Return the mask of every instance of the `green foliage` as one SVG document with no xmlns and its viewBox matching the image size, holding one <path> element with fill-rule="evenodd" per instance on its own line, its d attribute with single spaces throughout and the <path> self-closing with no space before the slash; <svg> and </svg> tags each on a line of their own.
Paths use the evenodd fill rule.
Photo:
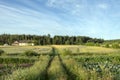
<svg viewBox="0 0 120 80">
<path fill-rule="evenodd" d="M 86 45 L 89 46 L 94 46 L 96 44 L 92 42 L 87 42 Z"/>
<path fill-rule="evenodd" d="M 112 43 L 109 43 L 105 44 L 105 47 L 108 48 L 112 48 L 119 49 L 120 48 L 119 43 L 114 43 L 116 42 Z"/>
<path fill-rule="evenodd" d="M 105 44 L 105 47 L 108 48 L 110 47 L 109 44 Z"/>
<path fill-rule="evenodd" d="M 49 62 L 50 58 L 49 56 L 41 56 L 39 61 L 35 62 L 35 64 L 29 68 L 23 69 L 19 69 L 15 71 L 10 75 L 7 75 L 3 78 L 6 78 L 2 80 L 47 80 L 44 78 L 46 78 L 45 74 L 46 76 L 46 68 Z"/>
<path fill-rule="evenodd" d="M 64 42 L 66 43 L 64 44 L 69 45 L 70 43 L 70 41 L 68 40 Z"/>
<path fill-rule="evenodd" d="M 62 50 L 61 54 L 64 56 L 69 55 L 73 54 L 72 53 L 72 51 L 68 49 L 63 49 L 65 50 Z"/>
<path fill-rule="evenodd" d="M 50 36 L 50 34 L 41 36 L 39 35 L 40 36 L 36 35 L 24 35 L 26 34 L 20 35 L 16 34 L 16 35 L 5 34 L 1 34 L 0 37 L 0 44 L 3 45 L 6 43 L 10 44 L 10 45 L 15 41 L 19 41 L 23 40 L 32 42 L 36 45 L 48 45 L 55 44 L 60 45 L 61 44 L 74 45 L 72 44 L 76 45 L 83 44 L 89 42 L 98 43 L 102 43 L 105 41 L 102 39 L 96 39 L 85 36 L 59 36 L 57 35 L 53 37 Z"/>
<path fill-rule="evenodd" d="M 4 52 L 4 50 L 0 49 L 0 54 L 1 56 Z"/>
<path fill-rule="evenodd" d="M 24 54 L 27 56 L 38 56 L 38 53 L 34 51 L 28 50 L 29 51 L 25 51 Z"/>
<path fill-rule="evenodd" d="M 48 70 L 48 75 L 49 79 L 46 80 L 70 80 L 68 79 L 67 79 L 67 75 L 65 71 L 66 71 L 63 66 L 62 63 L 62 61 L 59 61 L 59 60 L 58 56 L 55 56 L 53 61 L 52 61 L 51 65 Z"/>
<path fill-rule="evenodd" d="M 50 53 L 48 54 L 51 56 L 55 56 L 57 53 L 55 48 L 53 46 L 52 49 Z"/>
<path fill-rule="evenodd" d="M 34 65 L 28 68 L 23 69 L 19 68 L 18 70 L 14 70 L 12 73 L 12 74 L 4 76 L 5 79 L 2 80 L 119 80 L 120 78 L 120 57 L 119 52 L 115 53 L 107 53 L 104 55 L 101 51 L 99 55 L 99 53 L 84 53 L 84 56 L 81 52 L 81 55 L 76 55 L 78 56 L 71 55 L 73 52 L 73 47 L 67 48 L 66 47 L 61 49 L 61 52 L 60 51 L 60 49 L 56 48 L 57 47 L 52 47 L 51 52 L 52 55 L 49 56 L 49 53 L 46 57 L 45 55 L 40 56 L 38 61 L 36 61 Z M 79 47 L 75 47 L 75 51 L 78 53 L 82 51 L 82 47 L 78 48 Z M 6 60 L 7 61 L 10 63 L 12 63 L 12 60 L 11 61 L 8 57 Z M 16 63 L 20 59 L 15 59 Z M 62 54 L 61 55 L 57 55 L 55 54 L 59 53 Z M 97 51 L 99 52 L 98 49 L 101 49 L 97 47 Z M 0 61 L 1 64 L 3 60 L 1 59 L 0 59 L 1 63 Z M 25 57 L 29 59 L 32 59 L 29 57 Z M 93 48 L 87 48 L 91 50 Z M 96 54 L 94 55 L 88 55 L 90 54 Z M 86 48 L 86 47 L 84 45 L 84 48 Z M 63 55 L 66 55 L 64 56 L 60 56 Z M 106 51 L 104 50 L 103 50 L 104 52 Z M 69 55 L 69 56 L 65 56 L 67 55 Z M 109 50 L 108 48 L 107 50 Z M 11 62 L 9 62 L 10 60 Z M 20 62 L 22 62 L 21 60 Z M 112 54 L 114 55 L 111 55 Z"/>
<path fill-rule="evenodd" d="M 100 46 L 100 44 L 98 43 L 96 43 L 95 46 Z"/>
<path fill-rule="evenodd" d="M 38 59 L 30 58 L 30 59 L 26 57 L 25 58 L 19 57 L 0 57 L 0 63 L 3 64 L 8 64 L 12 63 L 10 64 L 19 63 L 32 63 L 36 61 Z"/>
<path fill-rule="evenodd" d="M 113 45 L 112 43 L 112 48 L 120 48 L 119 44 L 115 43 Z"/>
<path fill-rule="evenodd" d="M 65 58 L 63 59 L 65 64 L 66 64 L 67 68 L 73 73 L 77 75 L 77 80 L 90 80 L 88 79 L 93 80 L 119 80 L 120 78 L 118 78 L 118 74 L 120 73 L 119 68 L 119 60 L 120 56 L 115 56 L 117 57 L 111 56 L 93 56 L 95 57 L 89 56 L 90 57 L 86 56 L 73 56 L 70 58 Z"/>
<path fill-rule="evenodd" d="M 80 53 L 80 49 L 78 47 L 76 51 L 78 53 Z"/>
</svg>

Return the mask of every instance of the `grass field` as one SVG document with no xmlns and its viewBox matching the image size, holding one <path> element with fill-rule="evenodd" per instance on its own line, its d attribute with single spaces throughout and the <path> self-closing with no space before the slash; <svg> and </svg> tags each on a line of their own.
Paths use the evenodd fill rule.
<svg viewBox="0 0 120 80">
<path fill-rule="evenodd" d="M 60 46 L 56 45 L 53 45 L 53 47 L 56 47 L 58 49 L 69 49 L 74 53 L 87 53 L 85 52 L 94 53 L 109 53 L 116 52 L 120 51 L 120 50 L 116 49 L 113 49 L 101 47 L 89 46 L 84 46 L 78 45 L 80 46 L 76 45 L 71 45 L 73 46 L 69 45 L 58 45 Z"/>
<path fill-rule="evenodd" d="M 2 65 L 6 65 L 3 71 L 3 66 L 0 66 L 0 72 L 5 73 L 0 75 L 0 80 L 120 80 L 120 49 L 114 49 L 99 47 L 88 46 L 74 45 L 52 45 L 50 46 L 24 46 L 22 47 L 16 46 L 2 47 L 1 45 L 0 49 L 4 50 L 5 52 L 4 54 L 8 53 L 10 54 L 17 53 L 21 54 L 27 50 L 32 50 L 40 54 L 46 53 L 46 55 L 32 56 L 28 56 L 22 55 L 24 56 L 16 55 L 18 56 L 1 55 L 0 58 L 0 64 Z M 27 65 L 31 64 L 33 65 L 23 68 L 23 66 L 19 67 L 20 66 L 11 66 L 11 68 L 9 69 L 9 65 L 11 64 L 18 65 L 23 65 L 23 64 Z M 10 69 L 12 69 L 10 72 L 6 70 L 10 70 Z"/>
<path fill-rule="evenodd" d="M 12 54 L 17 53 L 22 53 L 28 50 L 32 50 L 38 53 L 49 53 L 51 51 L 51 47 L 49 46 L 5 46 L 7 47 L 3 46 L 0 46 L 0 49 L 4 50 L 6 53 L 10 54 L 14 53 Z"/>
<path fill-rule="evenodd" d="M 21 53 L 27 50 L 31 50 L 35 51 L 39 53 L 49 53 L 51 51 L 51 47 L 55 47 L 55 48 L 63 50 L 64 49 L 68 49 L 72 51 L 72 53 L 88 53 L 86 52 L 91 53 L 108 53 L 119 52 L 120 50 L 118 49 L 113 49 L 100 47 L 88 46 L 83 46 L 79 45 L 81 46 L 74 45 L 70 46 L 72 45 L 53 45 L 51 46 L 11 46 L 3 47 L 5 46 L 0 46 L 0 49 L 4 50 L 6 53 Z"/>
</svg>

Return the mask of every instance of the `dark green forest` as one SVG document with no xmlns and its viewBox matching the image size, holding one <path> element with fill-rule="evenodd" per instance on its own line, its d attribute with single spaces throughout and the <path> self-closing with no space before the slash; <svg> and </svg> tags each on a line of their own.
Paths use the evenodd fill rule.
<svg viewBox="0 0 120 80">
<path fill-rule="evenodd" d="M 56 35 L 52 37 L 51 38 L 50 34 L 46 35 L 32 35 L 18 34 L 1 34 L 0 37 L 0 45 L 7 44 L 11 45 L 14 41 L 20 41 L 25 40 L 31 42 L 32 42 L 36 45 L 55 45 L 53 44 L 58 45 L 79 45 L 79 44 L 83 45 L 87 43 L 97 43 L 95 44 L 99 43 L 103 43 L 105 41 L 103 39 L 91 38 L 92 37 L 82 36 L 62 36 Z"/>
</svg>

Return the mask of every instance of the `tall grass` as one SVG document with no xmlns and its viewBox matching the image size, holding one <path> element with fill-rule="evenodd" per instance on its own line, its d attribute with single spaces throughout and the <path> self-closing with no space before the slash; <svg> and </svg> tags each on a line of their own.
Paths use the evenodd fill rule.
<svg viewBox="0 0 120 80">
<path fill-rule="evenodd" d="M 6 46 L 8 47 L 1 46 L 0 49 L 4 50 L 6 53 L 7 54 L 13 54 L 18 53 L 16 54 L 23 53 L 26 51 L 31 50 L 36 52 L 40 54 L 44 54 L 45 52 L 45 54 L 50 52 L 51 51 L 51 47 L 49 46 Z"/>
<path fill-rule="evenodd" d="M 45 72 L 44 72 L 49 61 L 50 57 L 48 56 L 41 56 L 39 61 L 36 62 L 32 67 L 24 69 L 19 69 L 15 71 L 10 75 L 8 75 L 2 78 L 5 78 L 2 80 L 44 80 L 45 76 L 44 75 Z"/>
<path fill-rule="evenodd" d="M 62 50 L 67 49 L 68 51 L 68 49 L 72 51 L 72 53 L 78 53 L 76 54 L 83 53 L 96 53 L 100 54 L 109 53 L 107 54 L 120 51 L 119 49 L 113 49 L 101 47 L 89 46 L 73 45 L 54 45 L 54 48 L 55 46 L 58 50 Z"/>
<path fill-rule="evenodd" d="M 64 65 L 65 65 L 69 75 L 69 77 L 70 75 L 73 80 L 89 80 L 88 75 L 88 74 L 84 68 L 83 69 L 82 65 L 80 65 L 73 59 L 69 56 L 62 56 L 62 58 Z M 91 78 L 91 80 L 92 80 L 92 79 Z"/>
<path fill-rule="evenodd" d="M 67 74 L 66 74 L 64 69 L 61 64 L 59 58 L 58 60 L 58 56 L 56 56 L 52 62 L 50 68 L 48 70 L 48 76 L 49 80 L 67 80 Z"/>
<path fill-rule="evenodd" d="M 48 55 L 44 56 L 40 55 L 39 60 L 35 62 L 35 63 L 32 67 L 24 69 L 19 69 L 13 72 L 11 75 L 3 76 L 0 80 L 37 80 L 120 80 L 120 57 L 119 50 L 103 48 L 99 47 L 95 47 L 77 46 L 53 46 L 50 51 Z M 78 56 L 74 55 L 73 55 L 74 53 L 78 54 L 82 54 Z M 18 62 L 17 58 L 16 60 L 13 60 L 13 62 L 17 60 Z M 10 61 L 9 60 L 9 59 L 7 60 L 6 58 L 6 61 Z M 1 61 L 2 61 L 1 57 L 0 60 Z M 37 50 L 36 47 L 35 50 Z M 11 61 L 12 61 L 12 59 L 10 60 Z M 45 48 L 44 50 L 46 50 Z M 30 58 L 29 56 L 28 58 Z"/>
<path fill-rule="evenodd" d="M 94 75 L 97 75 L 93 77 L 96 79 L 94 80 L 119 80 L 120 78 L 118 79 L 119 76 L 118 75 L 120 72 L 120 56 L 98 56 L 90 57 L 86 57 L 76 56 L 78 57 L 74 59 L 81 64 L 82 64 L 82 67 L 86 69 L 87 73 L 88 73 L 90 78 Z"/>
</svg>

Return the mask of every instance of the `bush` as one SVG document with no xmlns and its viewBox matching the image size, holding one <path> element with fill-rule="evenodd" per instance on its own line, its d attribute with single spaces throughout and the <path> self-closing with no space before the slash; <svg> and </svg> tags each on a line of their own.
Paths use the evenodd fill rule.
<svg viewBox="0 0 120 80">
<path fill-rule="evenodd" d="M 92 42 L 87 42 L 86 45 L 89 46 L 94 46 L 96 44 Z"/>
<path fill-rule="evenodd" d="M 23 53 L 27 56 L 38 56 L 38 53 L 34 51 L 32 51 L 28 50 L 30 51 L 26 51 Z"/>
<path fill-rule="evenodd" d="M 4 52 L 5 51 L 0 49 L 0 54 L 1 56 Z"/>
<path fill-rule="evenodd" d="M 112 47 L 115 48 L 120 48 L 119 44 L 112 44 Z"/>
<path fill-rule="evenodd" d="M 109 44 L 105 44 L 105 47 L 108 48 L 110 47 Z"/>
<path fill-rule="evenodd" d="M 64 49 L 61 53 L 62 53 L 62 55 L 66 56 L 67 55 L 71 55 L 72 53 L 72 51 L 68 49 Z"/>
</svg>

